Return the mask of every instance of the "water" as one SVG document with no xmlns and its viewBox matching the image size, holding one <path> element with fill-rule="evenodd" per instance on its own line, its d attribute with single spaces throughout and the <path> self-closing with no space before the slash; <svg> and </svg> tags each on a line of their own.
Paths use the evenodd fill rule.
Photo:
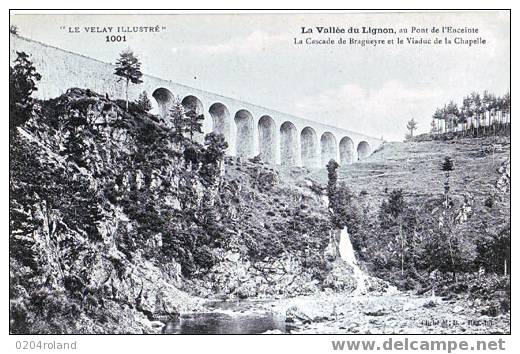
<svg viewBox="0 0 520 354">
<path fill-rule="evenodd" d="M 173 334 L 258 334 L 270 331 L 278 333 L 285 333 L 289 332 L 291 328 L 285 322 L 285 317 L 265 310 L 254 310 L 255 301 L 224 301 L 210 303 L 206 306 L 209 312 L 204 312 L 184 315 L 178 320 L 169 324 L 168 329 L 168 333 Z"/>
<path fill-rule="evenodd" d="M 295 327 L 285 322 L 285 316 L 271 312 L 267 310 L 258 310 L 262 301 L 220 301 L 218 302 L 211 302 L 206 304 L 207 312 L 196 313 L 182 316 L 179 320 L 169 323 L 167 333 L 176 334 L 256 334 L 268 332 L 279 333 L 289 333 Z M 339 244 L 339 251 L 341 259 L 352 268 L 357 285 L 354 295 L 361 295 L 367 293 L 366 281 L 368 277 L 359 267 L 351 241 L 346 227 L 340 231 Z M 321 200 L 324 205 L 328 206 L 329 201 L 327 196 L 322 196 Z"/>
<path fill-rule="evenodd" d="M 346 226 L 340 232 L 340 237 L 338 246 L 341 259 L 351 266 L 357 283 L 356 289 L 352 295 L 359 295 L 367 293 L 367 288 L 366 284 L 368 277 L 360 268 L 356 258 L 354 250 Z M 321 204 L 329 208 L 329 198 L 325 195 L 321 195 Z"/>
<path fill-rule="evenodd" d="M 361 270 L 358 264 L 352 244 L 346 227 L 340 231 L 339 250 L 340 255 L 341 259 L 351 266 L 357 283 L 357 286 L 353 294 L 356 295 L 365 294 L 367 290 L 366 286 L 366 282 L 368 278 L 366 274 Z"/>
</svg>

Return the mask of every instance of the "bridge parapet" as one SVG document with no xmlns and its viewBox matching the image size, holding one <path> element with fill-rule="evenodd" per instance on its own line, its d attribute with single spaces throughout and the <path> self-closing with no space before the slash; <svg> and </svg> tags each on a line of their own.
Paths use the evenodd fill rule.
<svg viewBox="0 0 520 354">
<path fill-rule="evenodd" d="M 302 118 L 232 98 L 201 90 L 145 74 L 141 85 L 130 85 L 129 100 L 136 100 L 143 89 L 154 98 L 152 113 L 165 115 L 174 101 L 179 100 L 185 108 L 204 115 L 203 130 L 205 134 L 215 130 L 224 135 L 229 144 L 228 153 L 233 156 L 252 157 L 260 154 L 263 160 L 270 163 L 311 167 L 323 167 L 332 158 L 343 165 L 363 160 L 382 144 L 382 140 L 352 131 Z M 16 57 L 16 51 L 25 51 L 30 57 L 42 77 L 36 95 L 43 100 L 58 96 L 71 87 L 89 88 L 100 93 L 105 93 L 114 98 L 121 98 L 125 97 L 124 86 L 114 74 L 114 65 L 14 35 L 10 36 L 10 57 L 12 62 Z"/>
</svg>

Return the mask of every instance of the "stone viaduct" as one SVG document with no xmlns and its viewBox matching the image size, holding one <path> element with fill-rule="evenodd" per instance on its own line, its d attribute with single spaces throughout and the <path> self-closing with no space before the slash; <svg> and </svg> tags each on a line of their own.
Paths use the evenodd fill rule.
<svg viewBox="0 0 520 354">
<path fill-rule="evenodd" d="M 135 100 L 141 91 L 146 90 L 154 99 L 152 113 L 164 115 L 169 111 L 169 107 L 178 99 L 187 110 L 194 110 L 199 114 L 204 114 L 203 133 L 215 131 L 224 135 L 229 145 L 228 154 L 241 157 L 252 157 L 260 154 L 263 161 L 273 164 L 291 165 L 310 167 L 323 167 L 331 158 L 344 165 L 363 160 L 382 144 L 382 140 L 358 133 L 280 112 L 235 99 L 204 91 L 148 75 L 143 75 L 143 84 L 130 86 L 129 100 Z M 38 98 L 45 99 L 56 97 L 72 87 L 89 88 L 101 94 L 107 93 L 111 98 L 124 98 L 124 85 L 114 74 L 114 65 L 14 35 L 10 35 L 10 57 L 11 63 L 16 57 L 16 51 L 23 51 L 30 55 L 38 72 L 43 76 L 36 93 Z"/>
</svg>

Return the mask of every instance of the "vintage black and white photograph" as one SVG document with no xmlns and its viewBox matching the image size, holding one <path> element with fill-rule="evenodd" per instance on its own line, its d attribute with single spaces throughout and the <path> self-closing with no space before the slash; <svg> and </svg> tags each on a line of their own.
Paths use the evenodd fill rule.
<svg viewBox="0 0 520 354">
<path fill-rule="evenodd" d="M 270 12 L 144 12 L 34 11 L 14 10 L 10 11 L 9 44 L 9 333 L 18 334 L 511 334 L 511 313 L 511 37 L 510 10 Z"/>
</svg>

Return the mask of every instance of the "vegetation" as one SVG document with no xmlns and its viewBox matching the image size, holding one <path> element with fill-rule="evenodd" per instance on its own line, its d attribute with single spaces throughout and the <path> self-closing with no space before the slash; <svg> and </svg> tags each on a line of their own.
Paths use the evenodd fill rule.
<svg viewBox="0 0 520 354">
<path fill-rule="evenodd" d="M 136 103 L 138 108 L 142 111 L 145 112 L 149 112 L 152 108 L 152 104 L 148 96 L 146 91 L 144 91 L 140 94 L 139 98 Z"/>
<path fill-rule="evenodd" d="M 509 128 L 510 122 L 510 114 L 511 104 L 509 92 L 502 96 L 498 96 L 485 90 L 482 95 L 476 92 L 474 92 L 463 98 L 460 108 L 455 102 L 451 101 L 443 107 L 437 109 L 433 115 L 431 134 L 459 133 L 464 136 L 470 134 L 477 137 L 481 134 L 495 134 Z"/>
<path fill-rule="evenodd" d="M 126 108 L 128 112 L 128 95 L 129 83 L 138 84 L 142 83 L 141 77 L 143 76 L 141 69 L 141 63 L 134 53 L 129 48 L 121 53 L 119 58 L 116 63 L 116 68 L 114 74 L 121 77 L 121 79 L 125 81 Z"/>
<path fill-rule="evenodd" d="M 441 166 L 441 170 L 445 172 L 445 177 L 446 177 L 444 185 L 444 190 L 446 199 L 445 200 L 445 208 L 448 209 L 449 207 L 449 196 L 450 186 L 449 182 L 450 172 L 453 171 L 454 167 L 453 161 L 450 157 L 446 157 L 443 162 Z"/>
<path fill-rule="evenodd" d="M 76 321 L 80 317 L 106 329 L 107 322 L 116 327 L 119 311 L 141 311 L 134 294 L 128 292 L 136 286 L 125 269 L 160 269 L 178 264 L 184 284 L 201 278 L 220 262 L 222 253 L 235 252 L 252 262 L 261 262 L 267 257 L 297 256 L 305 270 L 317 280 L 326 277 L 327 266 L 323 252 L 329 241 L 330 223 L 318 200 L 302 200 L 301 193 L 289 192 L 290 187 L 281 183 L 276 172 L 260 162 L 224 162 L 227 143 L 222 135 L 210 132 L 201 143 L 196 138 L 203 117 L 187 113 L 177 101 L 166 122 L 160 122 L 153 116 L 138 109 L 122 110 L 119 104 L 89 90 L 73 88 L 58 98 L 38 103 L 38 111 L 33 106 L 30 121 L 21 125 L 23 135 L 16 133 L 10 145 L 11 161 L 10 187 L 11 289 L 11 331 L 17 333 L 56 333 L 85 331 L 85 323 Z M 46 147 L 31 143 L 27 136 L 42 140 Z M 124 284 L 134 284 L 133 288 L 127 289 Z"/>
<path fill-rule="evenodd" d="M 413 138 L 413 133 L 417 128 L 417 122 L 416 122 L 413 117 L 411 120 L 407 122 L 407 127 L 406 127 L 410 132 L 410 138 Z"/>
<path fill-rule="evenodd" d="M 347 225 L 353 246 L 359 258 L 364 261 L 372 274 L 396 284 L 400 288 L 421 293 L 434 289 L 436 294 L 446 296 L 455 293 L 466 292 L 471 295 L 471 289 L 478 289 L 480 296 L 489 296 L 498 312 L 508 311 L 510 299 L 508 278 L 502 278 L 510 267 L 510 223 L 507 210 L 500 210 L 494 203 L 496 196 L 482 201 L 482 207 L 490 211 L 478 209 L 472 196 L 466 194 L 462 197 L 459 190 L 454 193 L 452 177 L 459 174 L 452 157 L 448 156 L 436 163 L 437 179 L 443 194 L 427 193 L 420 189 L 406 191 L 400 188 L 393 189 L 385 188 L 382 201 L 378 204 L 366 193 L 357 195 L 344 183 L 338 183 L 338 173 L 331 162 L 328 166 L 328 191 L 332 191 L 335 196 L 342 194 L 352 196 L 340 203 L 341 207 L 333 206 L 338 197 L 330 197 L 333 221 L 336 227 Z M 411 183 L 416 188 L 426 187 L 418 183 Z M 342 206 L 346 212 L 337 212 Z M 487 284 L 480 289 L 479 282 Z M 371 189 L 372 185 L 362 187 Z M 480 184 L 478 189 L 485 189 Z M 497 296 L 490 296 L 496 292 Z"/>
<path fill-rule="evenodd" d="M 388 147 L 382 149 L 380 158 L 368 163 L 360 171 L 340 170 L 329 162 L 327 177 L 331 203 L 333 224 L 338 228 L 347 225 L 354 249 L 372 273 L 395 284 L 402 289 L 413 290 L 421 294 L 430 290 L 444 296 L 462 293 L 487 299 L 491 302 L 493 316 L 508 311 L 510 299 L 508 270 L 510 266 L 510 242 L 509 187 L 503 181 L 509 181 L 508 138 L 495 136 L 492 140 L 480 139 L 474 142 L 470 139 L 460 140 L 460 144 L 425 143 L 421 145 L 401 146 L 397 152 L 385 152 Z M 340 204 L 348 209 L 348 213 L 340 213 L 334 203 L 341 192 L 354 196 Z M 458 166 L 454 161 L 454 156 L 447 156 L 440 161 L 430 162 L 442 151 L 449 151 L 456 154 Z M 444 111 L 456 115 L 457 109 L 455 103 L 449 103 Z M 495 154 L 499 150 L 503 167 L 497 168 Z M 385 172 L 385 178 L 365 178 L 372 174 L 378 177 L 381 170 Z M 496 135 L 492 128 L 486 127 L 486 136 Z M 465 133 L 468 137 L 477 136 L 477 127 L 473 134 Z M 480 127 L 479 136 L 484 135 L 484 127 Z M 385 161 L 386 157 L 398 158 L 394 161 Z M 359 179 L 364 177 L 362 185 L 357 186 Z M 497 122 L 496 133 L 502 133 Z M 353 185 L 346 186 L 346 180 L 352 181 Z M 479 282 L 487 285 L 480 287 Z"/>
<path fill-rule="evenodd" d="M 210 133 L 200 139 L 204 117 L 193 110 L 186 111 L 180 102 L 174 102 L 165 122 L 148 113 L 149 99 L 144 91 L 137 102 L 114 102 L 89 90 L 73 88 L 55 99 L 37 102 L 31 96 L 40 77 L 25 53 L 18 53 L 18 57 L 10 71 L 10 302 L 10 328 L 13 333 L 54 333 L 87 331 L 81 321 L 90 320 L 104 330 L 110 325 L 118 326 L 121 311 L 135 311 L 153 321 L 154 313 L 141 307 L 143 287 L 147 277 L 135 271 L 161 270 L 150 278 L 157 282 L 178 275 L 171 269 L 178 264 L 184 285 L 211 278 L 217 286 L 218 280 L 212 272 L 229 253 L 236 254 L 252 266 L 288 256 L 296 258 L 310 281 L 320 284 L 330 275 L 331 263 L 324 256 L 332 229 L 347 227 L 357 254 L 371 273 L 404 289 L 424 292 L 431 289 L 445 296 L 465 290 L 484 298 L 497 289 L 499 303 L 486 311 L 490 315 L 509 310 L 510 221 L 499 207 L 507 204 L 507 192 L 496 191 L 487 174 L 483 179 L 494 188 L 492 193 L 467 176 L 460 177 L 463 160 L 451 154 L 427 168 L 428 183 L 422 184 L 411 178 L 401 178 L 377 198 L 369 183 L 381 184 L 381 179 L 363 179 L 362 192 L 355 193 L 356 185 L 344 183 L 345 171 L 332 159 L 327 165 L 327 192 L 330 210 L 324 210 L 319 198 L 323 187 L 317 182 L 302 193 L 303 187 L 280 177 L 280 172 L 256 159 L 241 161 L 224 155 L 228 145 L 222 134 Z M 463 195 L 454 187 L 462 180 L 472 180 L 471 188 L 485 190 L 484 198 L 476 198 L 469 192 Z M 414 166 L 405 166 L 407 159 L 392 160 L 401 174 L 409 170 L 418 178 Z M 445 111 L 454 116 L 461 113 L 455 104 L 448 104 Z M 131 76 L 119 75 L 129 84 L 138 74 Z M 154 294 L 154 301 L 161 302 L 161 295 Z M 141 280 L 141 293 L 135 291 Z"/>
<path fill-rule="evenodd" d="M 36 70 L 33 64 L 29 59 L 29 55 L 24 52 L 17 52 L 17 57 L 14 62 L 14 67 L 9 67 L 9 125 L 10 131 L 23 124 L 31 117 L 34 106 L 34 100 L 32 97 L 33 92 L 37 91 L 36 82 L 40 80 L 41 76 Z"/>
</svg>

